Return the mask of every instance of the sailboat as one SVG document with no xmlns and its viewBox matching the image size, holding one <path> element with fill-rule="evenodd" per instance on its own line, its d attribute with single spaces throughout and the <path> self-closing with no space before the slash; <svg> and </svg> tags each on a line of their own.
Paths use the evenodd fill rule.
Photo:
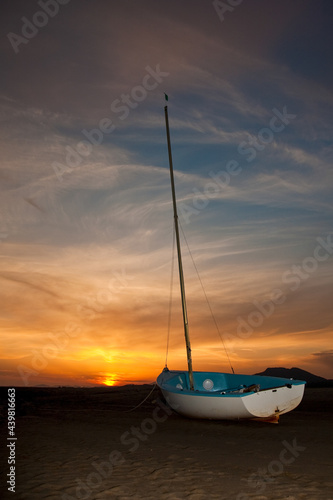
<svg viewBox="0 0 333 500">
<path fill-rule="evenodd" d="M 193 371 L 186 301 L 179 228 L 171 147 L 168 113 L 168 105 L 164 107 L 173 206 L 175 234 L 176 240 L 181 299 L 188 370 L 168 370 L 167 363 L 157 380 L 157 384 L 170 407 L 179 414 L 189 418 L 227 420 L 235 420 L 250 419 L 278 423 L 279 416 L 292 410 L 298 406 L 302 399 L 306 382 L 292 379 L 257 375 L 235 374 L 232 368 L 232 373 Z"/>
</svg>

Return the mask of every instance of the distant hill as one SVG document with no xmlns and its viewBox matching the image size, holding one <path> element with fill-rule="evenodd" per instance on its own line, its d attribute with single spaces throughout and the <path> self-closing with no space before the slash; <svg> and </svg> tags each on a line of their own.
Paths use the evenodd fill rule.
<svg viewBox="0 0 333 500">
<path fill-rule="evenodd" d="M 288 368 L 277 367 L 275 368 L 267 368 L 264 372 L 258 373 L 255 375 L 271 376 L 275 377 L 290 378 L 306 381 L 308 387 L 333 387 L 333 380 L 329 380 L 319 376 L 313 374 L 309 372 L 296 367 Z"/>
</svg>

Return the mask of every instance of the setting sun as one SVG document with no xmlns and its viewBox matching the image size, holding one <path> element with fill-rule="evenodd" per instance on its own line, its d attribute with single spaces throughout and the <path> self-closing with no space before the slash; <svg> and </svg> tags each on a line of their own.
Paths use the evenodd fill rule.
<svg viewBox="0 0 333 500">
<path fill-rule="evenodd" d="M 117 377 L 116 374 L 108 374 L 105 378 L 102 383 L 107 386 L 112 386 L 116 385 L 117 381 Z"/>
</svg>

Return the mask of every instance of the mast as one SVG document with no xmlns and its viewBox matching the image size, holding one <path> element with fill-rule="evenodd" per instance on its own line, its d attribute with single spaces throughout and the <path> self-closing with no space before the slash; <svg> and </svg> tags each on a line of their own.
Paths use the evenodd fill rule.
<svg viewBox="0 0 333 500">
<path fill-rule="evenodd" d="M 165 117 L 167 138 L 170 173 L 172 195 L 175 227 L 176 241 L 177 249 L 180 284 L 182 306 L 185 338 L 186 346 L 190 390 L 194 390 L 193 373 L 192 365 L 191 348 L 190 343 L 188 322 L 185 292 L 185 288 L 183 270 L 182 262 L 180 241 L 177 209 L 174 178 L 173 171 L 173 165 L 172 158 L 170 137 L 168 115 L 168 108 L 166 105 L 164 108 L 165 113 Z"/>
</svg>

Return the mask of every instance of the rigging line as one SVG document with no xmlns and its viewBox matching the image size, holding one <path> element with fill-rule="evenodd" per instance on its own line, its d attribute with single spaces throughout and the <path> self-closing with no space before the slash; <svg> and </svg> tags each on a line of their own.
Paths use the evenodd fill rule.
<svg viewBox="0 0 333 500">
<path fill-rule="evenodd" d="M 128 410 L 124 410 L 124 412 L 129 412 L 133 411 L 138 408 L 148 399 L 155 389 L 157 385 L 157 384 L 156 380 L 155 382 L 152 389 L 146 397 L 136 406 L 135 407 Z"/>
<path fill-rule="evenodd" d="M 171 327 L 172 305 L 173 279 L 174 281 L 174 270 L 175 248 L 175 232 L 174 221 L 173 224 L 173 232 L 172 230 L 173 236 L 172 254 L 171 271 L 170 287 L 169 300 L 169 307 L 168 324 L 167 341 L 166 352 L 165 367 L 167 367 L 167 363 L 169 347 L 169 343 Z"/>
<path fill-rule="evenodd" d="M 231 369 L 233 374 L 235 373 L 232 365 L 230 359 L 228 352 L 217 322 L 213 312 L 209 301 L 199 273 L 192 254 L 187 240 L 181 224 L 179 220 L 179 223 L 181 230 L 183 236 L 190 256 L 196 272 L 200 283 L 207 303 L 213 320 L 216 328 L 224 349 L 226 355 Z"/>
</svg>

